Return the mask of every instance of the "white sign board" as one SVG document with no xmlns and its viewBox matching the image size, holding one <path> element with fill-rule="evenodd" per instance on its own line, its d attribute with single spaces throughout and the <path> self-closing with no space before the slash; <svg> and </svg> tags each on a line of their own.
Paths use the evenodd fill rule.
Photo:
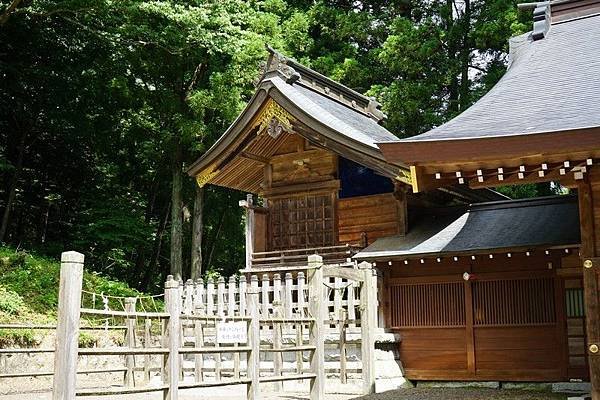
<svg viewBox="0 0 600 400">
<path fill-rule="evenodd" d="M 235 322 L 222 322 L 218 323 L 217 334 L 217 343 L 224 344 L 247 343 L 247 323 L 243 321 L 237 321 Z"/>
</svg>

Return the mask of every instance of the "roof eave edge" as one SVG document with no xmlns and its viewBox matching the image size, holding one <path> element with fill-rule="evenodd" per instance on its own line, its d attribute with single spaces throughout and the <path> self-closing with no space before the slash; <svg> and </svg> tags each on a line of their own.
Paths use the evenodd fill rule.
<svg viewBox="0 0 600 400">
<path fill-rule="evenodd" d="M 208 150 L 186 169 L 186 173 L 190 176 L 195 176 L 204 169 L 206 168 L 233 142 L 249 123 L 256 110 L 261 106 L 266 99 L 271 85 L 266 85 L 262 81 L 244 109 L 221 136 Z M 254 109 L 250 115 L 249 112 L 252 109 Z M 230 139 L 228 143 L 227 139 Z"/>
</svg>

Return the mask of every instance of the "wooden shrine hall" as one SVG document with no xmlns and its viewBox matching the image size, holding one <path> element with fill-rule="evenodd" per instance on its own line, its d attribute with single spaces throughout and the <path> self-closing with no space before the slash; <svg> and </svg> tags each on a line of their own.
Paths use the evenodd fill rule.
<svg viewBox="0 0 600 400">
<path fill-rule="evenodd" d="M 594 164 L 600 160 L 600 19 L 598 2 L 586 0 L 539 3 L 534 12 L 533 31 L 511 40 L 510 66 L 504 78 L 481 100 L 452 121 L 419 136 L 401 140 L 381 126 L 385 118 L 378 103 L 270 49 L 268 62 L 249 104 L 218 141 L 188 170 L 200 185 L 213 184 L 250 193 L 240 204 L 246 209 L 246 272 L 279 272 L 307 268 L 306 256 L 315 253 L 322 255 L 326 264 L 351 267 L 364 260 L 375 263 L 380 281 L 378 297 L 382 328 L 400 333 L 399 354 L 407 379 L 421 380 L 565 381 L 600 377 L 597 358 L 600 335 L 597 293 L 600 241 L 600 172 Z M 553 181 L 573 190 L 570 195 L 512 201 L 492 189 L 501 185 Z"/>
<path fill-rule="evenodd" d="M 246 108 L 217 142 L 189 170 L 190 175 L 195 176 L 199 185 L 214 184 L 258 195 L 263 200 L 259 203 L 245 202 L 248 212 L 247 240 L 248 257 L 246 266 L 259 273 L 259 267 L 266 270 L 305 264 L 307 255 L 317 251 L 329 263 L 346 263 L 356 251 L 380 237 L 405 233 L 408 225 L 407 212 L 408 203 L 413 201 L 416 208 L 432 204 L 442 205 L 454 202 L 494 201 L 506 198 L 489 189 L 474 190 L 456 185 L 407 199 L 407 185 L 395 179 L 403 165 L 386 162 L 375 142 L 393 141 L 398 139 L 380 124 L 384 117 L 377 102 L 356 92 L 270 49 L 270 55 L 263 76 Z"/>
</svg>

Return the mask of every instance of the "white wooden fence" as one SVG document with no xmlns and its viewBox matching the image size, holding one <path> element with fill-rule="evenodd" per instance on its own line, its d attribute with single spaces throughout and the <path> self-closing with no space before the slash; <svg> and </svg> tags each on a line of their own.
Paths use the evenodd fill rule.
<svg viewBox="0 0 600 400">
<path fill-rule="evenodd" d="M 194 281 L 190 280 L 180 284 L 182 314 L 191 315 L 200 312 L 204 315 L 213 316 L 247 315 L 247 305 L 246 292 L 250 286 L 256 288 L 260 294 L 259 314 L 262 319 L 267 319 L 275 317 L 304 317 L 308 315 L 308 287 L 305 273 L 301 271 L 295 273 L 251 275 L 232 276 L 227 279 L 220 277 L 215 281 L 211 278 L 205 281 L 201 279 Z M 346 319 L 352 331 L 359 332 L 360 324 L 360 292 L 361 282 L 341 277 L 328 276 L 323 279 L 325 294 L 324 304 L 326 317 L 331 323 L 326 326 L 327 332 L 333 333 L 338 332 L 337 323 L 343 310 L 347 314 Z"/>
<path fill-rule="evenodd" d="M 258 399 L 260 395 L 259 383 L 295 380 L 310 380 L 310 400 L 323 399 L 325 376 L 325 336 L 327 332 L 338 332 L 345 347 L 344 333 L 350 329 L 360 329 L 361 344 L 363 391 L 368 394 L 374 390 L 374 328 L 376 324 L 376 279 L 369 264 L 364 263 L 357 269 L 324 267 L 320 255 L 308 256 L 306 277 L 302 272 L 295 274 L 254 276 L 193 282 L 182 284 L 170 278 L 165 285 L 165 312 L 136 311 L 136 299 L 126 300 L 122 310 L 81 308 L 81 287 L 83 255 L 71 251 L 63 254 L 59 300 L 59 314 L 53 390 L 53 400 L 71 399 L 77 396 L 104 395 L 164 391 L 165 398 L 176 400 L 181 389 L 240 384 L 247 384 L 248 399 Z M 122 356 L 125 366 L 124 387 L 81 389 L 77 388 L 77 357 L 82 356 Z M 77 340 L 82 314 L 92 318 L 110 318 L 127 327 L 124 346 L 106 349 L 79 349 Z M 247 338 L 243 343 L 225 344 L 218 338 L 219 327 L 232 322 L 245 323 Z M 295 354 L 296 367 L 291 372 L 282 368 L 284 353 Z M 260 366 L 261 354 L 272 354 L 272 367 L 267 371 Z M 151 383 L 152 371 L 158 371 L 160 384 Z M 230 368 L 222 365 L 225 354 L 230 355 Z M 339 364 L 345 381 L 345 358 Z M 283 336 L 296 338 L 291 342 L 282 340 Z M 136 379 L 136 372 L 142 372 L 142 379 Z M 303 361 L 308 353 L 308 367 Z"/>
</svg>

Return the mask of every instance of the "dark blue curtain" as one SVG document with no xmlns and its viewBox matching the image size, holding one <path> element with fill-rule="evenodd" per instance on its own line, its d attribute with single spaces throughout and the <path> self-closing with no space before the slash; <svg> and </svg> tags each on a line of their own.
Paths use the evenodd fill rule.
<svg viewBox="0 0 600 400">
<path fill-rule="evenodd" d="M 339 194 L 339 198 L 345 198 L 393 192 L 394 187 L 391 179 L 377 174 L 371 169 L 347 159 L 339 157 L 339 176 L 341 183 L 341 190 Z"/>
</svg>

